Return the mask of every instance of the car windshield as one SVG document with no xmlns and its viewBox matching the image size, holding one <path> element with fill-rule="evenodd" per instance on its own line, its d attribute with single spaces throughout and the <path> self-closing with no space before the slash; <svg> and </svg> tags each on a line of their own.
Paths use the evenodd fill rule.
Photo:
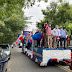
<svg viewBox="0 0 72 72">
<path fill-rule="evenodd" d="M 0 48 L 4 49 L 8 49 L 9 48 L 8 45 L 0 45 Z"/>
</svg>

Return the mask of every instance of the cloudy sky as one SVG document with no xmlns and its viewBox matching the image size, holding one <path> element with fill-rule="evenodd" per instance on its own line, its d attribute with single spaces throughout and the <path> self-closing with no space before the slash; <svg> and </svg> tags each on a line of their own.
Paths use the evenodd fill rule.
<svg viewBox="0 0 72 72">
<path fill-rule="evenodd" d="M 46 3 L 43 1 L 39 2 L 41 3 L 37 2 L 36 2 L 34 6 L 29 8 L 30 9 L 27 8 L 24 10 L 25 14 L 27 17 L 31 16 L 33 17 L 29 20 L 27 20 L 33 23 L 31 24 L 27 24 L 28 26 L 29 27 L 25 29 L 27 30 L 31 30 L 30 31 L 34 28 L 36 28 L 36 22 L 38 22 L 43 19 L 43 15 L 41 11 L 42 9 L 46 9 L 46 7 L 50 5 L 50 2 L 54 1 L 58 3 L 59 5 L 59 0 L 48 0 L 48 2 Z M 72 0 L 64 0 L 62 1 L 69 2 L 69 4 L 72 4 Z M 38 6 L 39 4 L 39 8 Z"/>
</svg>

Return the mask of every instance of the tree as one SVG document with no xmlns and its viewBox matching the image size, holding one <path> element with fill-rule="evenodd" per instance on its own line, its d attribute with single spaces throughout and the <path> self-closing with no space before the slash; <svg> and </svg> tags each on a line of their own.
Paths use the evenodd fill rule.
<svg viewBox="0 0 72 72">
<path fill-rule="evenodd" d="M 24 12 L 22 11 L 23 5 L 24 7 L 25 0 L 11 0 L 13 1 L 9 0 L 1 0 L 0 3 L 0 43 L 14 43 L 12 42 L 16 41 L 17 37 L 17 34 L 21 32 L 26 26 L 25 24 L 26 24 L 27 17 L 24 16 Z"/>
<path fill-rule="evenodd" d="M 48 22 L 48 23 L 52 23 L 52 27 L 56 26 L 55 25 L 55 23 L 54 23 L 56 19 L 58 6 L 57 3 L 54 2 L 50 3 L 50 4 L 49 8 L 48 6 L 46 10 L 42 10 L 42 12 L 44 16 L 44 20 Z"/>
<path fill-rule="evenodd" d="M 71 17 L 72 13 L 72 5 L 69 5 L 69 3 L 62 3 L 59 7 L 57 16 L 58 20 L 59 24 L 58 22 L 59 26 L 65 25 L 66 27 L 66 29 L 70 36 L 71 32 L 72 22 L 72 15 Z"/>
<path fill-rule="evenodd" d="M 21 32 L 21 30 L 22 30 L 27 26 L 24 24 L 28 23 L 26 21 L 28 18 L 24 16 L 24 12 L 22 10 L 23 6 L 24 8 L 32 6 L 35 4 L 35 0 L 31 1 L 33 0 L 1 0 L 0 3 L 0 43 L 14 43 L 12 42 L 16 41 L 17 37 L 17 34 Z M 36 0 L 40 2 L 42 0 Z M 44 0 L 46 2 L 49 0 Z"/>
<path fill-rule="evenodd" d="M 41 28 L 42 23 L 46 22 L 46 20 L 48 24 L 51 23 L 52 23 L 52 29 L 56 26 L 54 25 L 59 25 L 60 29 L 62 26 L 63 25 L 65 25 L 68 32 L 71 33 L 70 31 L 72 26 L 72 5 L 69 5 L 69 3 L 61 3 L 61 5 L 57 5 L 57 3 L 53 2 L 52 2 L 49 7 L 48 6 L 46 10 L 42 10 L 43 16 L 44 14 L 44 19 L 42 20 L 38 23 L 37 22 L 37 27 L 40 28 Z"/>
</svg>

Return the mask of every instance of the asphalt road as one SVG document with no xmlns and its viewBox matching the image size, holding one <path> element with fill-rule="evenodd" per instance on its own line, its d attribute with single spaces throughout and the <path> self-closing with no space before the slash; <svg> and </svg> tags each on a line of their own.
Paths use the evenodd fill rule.
<svg viewBox="0 0 72 72">
<path fill-rule="evenodd" d="M 8 63 L 8 72 L 68 72 L 72 72 L 72 71 L 70 71 L 68 67 L 66 66 L 56 65 L 58 64 L 54 65 L 49 65 L 46 67 L 41 67 L 37 64 L 24 54 L 20 51 L 22 50 L 18 48 L 14 48 L 12 49 L 11 58 Z"/>
</svg>

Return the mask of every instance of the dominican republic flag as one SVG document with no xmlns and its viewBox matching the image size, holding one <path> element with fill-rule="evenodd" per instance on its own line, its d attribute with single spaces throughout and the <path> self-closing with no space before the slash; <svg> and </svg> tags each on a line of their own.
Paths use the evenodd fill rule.
<svg viewBox="0 0 72 72">
<path fill-rule="evenodd" d="M 19 40 L 22 40 L 23 38 L 24 37 L 19 37 Z"/>
<path fill-rule="evenodd" d="M 47 22 L 46 23 L 45 21 L 44 26 L 47 26 Z"/>
<path fill-rule="evenodd" d="M 29 36 L 33 35 L 32 34 L 32 32 L 29 32 Z"/>
<path fill-rule="evenodd" d="M 16 42 L 17 46 L 18 44 L 18 39 Z"/>
<path fill-rule="evenodd" d="M 57 37 L 57 41 L 61 40 L 60 39 L 58 35 Z"/>
<path fill-rule="evenodd" d="M 67 39 L 69 40 L 71 39 L 67 36 L 69 35 L 66 35 L 66 41 Z"/>
<path fill-rule="evenodd" d="M 17 47 L 18 43 L 18 38 L 17 41 L 15 43 L 15 47 Z"/>
<path fill-rule="evenodd" d="M 17 46 L 19 42 L 19 40 L 20 34 L 18 34 L 17 40 L 15 44 L 15 46 Z"/>
<path fill-rule="evenodd" d="M 66 35 L 66 38 L 68 38 L 68 35 Z"/>
<path fill-rule="evenodd" d="M 29 43 L 31 44 L 32 43 L 32 39 L 28 40 Z"/>
</svg>

